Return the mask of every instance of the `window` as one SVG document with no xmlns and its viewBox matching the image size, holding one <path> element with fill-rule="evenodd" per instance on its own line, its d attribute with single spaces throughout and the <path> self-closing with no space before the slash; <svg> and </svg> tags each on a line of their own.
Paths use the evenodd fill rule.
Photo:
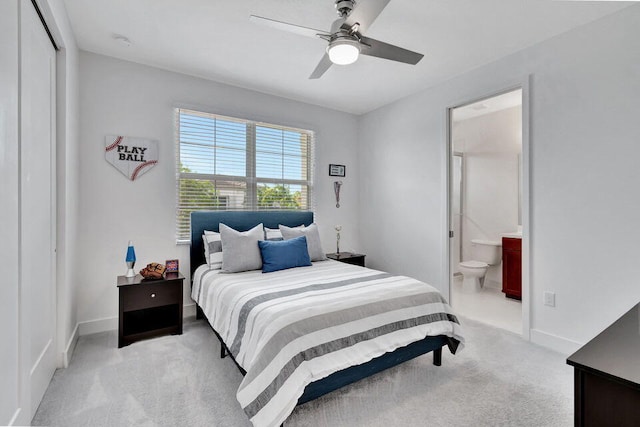
<svg viewBox="0 0 640 427">
<path fill-rule="evenodd" d="M 190 240 L 190 212 L 198 210 L 310 210 L 312 185 L 311 175 L 313 132 L 182 109 L 177 109 L 177 215 L 176 228 L 177 240 Z"/>
</svg>

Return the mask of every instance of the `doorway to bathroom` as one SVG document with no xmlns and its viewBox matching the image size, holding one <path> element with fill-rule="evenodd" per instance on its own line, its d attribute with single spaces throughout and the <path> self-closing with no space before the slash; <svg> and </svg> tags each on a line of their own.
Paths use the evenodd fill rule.
<svg viewBox="0 0 640 427">
<path fill-rule="evenodd" d="M 519 334 L 523 333 L 522 288 L 523 163 L 523 90 L 521 88 L 457 106 L 449 110 L 449 211 L 450 237 L 449 242 L 450 302 L 455 311 L 465 317 L 483 322 Z"/>
</svg>

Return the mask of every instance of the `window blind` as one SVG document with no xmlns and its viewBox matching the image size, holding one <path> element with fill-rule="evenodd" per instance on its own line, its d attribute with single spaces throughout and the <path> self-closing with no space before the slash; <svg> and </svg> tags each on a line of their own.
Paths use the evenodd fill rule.
<svg viewBox="0 0 640 427">
<path fill-rule="evenodd" d="M 190 237 L 190 212 L 198 210 L 306 210 L 311 209 L 313 132 L 183 109 L 176 109 L 177 151 L 177 184 L 176 235 L 178 241 L 188 241 Z"/>
</svg>

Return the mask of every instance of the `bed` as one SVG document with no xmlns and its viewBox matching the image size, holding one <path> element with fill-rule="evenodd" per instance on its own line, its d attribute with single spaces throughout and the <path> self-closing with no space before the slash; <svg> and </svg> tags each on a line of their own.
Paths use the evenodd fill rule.
<svg viewBox="0 0 640 427">
<path fill-rule="evenodd" d="M 310 225 L 313 221 L 313 213 L 293 211 L 241 212 L 218 211 L 214 212 L 193 212 L 191 216 L 191 260 L 192 296 L 198 305 L 197 317 L 206 319 L 220 341 L 222 357 L 230 356 L 244 377 L 237 394 L 238 399 L 254 425 L 276 426 L 282 423 L 295 407 L 339 388 L 426 353 L 433 352 L 433 364 L 441 365 L 442 349 L 446 346 L 454 355 L 463 342 L 457 319 L 436 289 L 413 279 L 337 262 L 332 260 L 315 262 L 310 266 L 263 274 L 259 271 L 227 274 L 212 270 L 205 265 L 202 235 L 205 230 L 218 231 L 221 222 L 239 231 L 246 231 L 261 223 L 266 227 Z M 381 328 L 370 328 L 367 333 L 377 335 L 373 338 L 365 334 L 356 342 L 344 343 L 356 334 L 331 340 L 326 334 L 333 333 L 324 323 L 336 317 L 335 313 L 349 313 L 342 327 L 356 328 L 358 324 L 390 315 L 386 313 L 368 314 L 361 319 L 350 318 L 369 308 L 402 303 L 412 306 L 401 310 L 423 310 L 426 306 L 435 311 L 425 314 L 417 311 L 403 331 L 370 332 Z M 289 307 L 281 313 L 269 305 L 270 295 L 286 293 L 298 312 L 303 307 L 309 318 L 286 325 Z M 310 330 L 303 332 L 326 344 L 342 346 L 336 351 L 306 344 L 307 335 L 295 336 L 302 327 Z M 320 289 L 294 295 L 296 289 L 319 287 L 318 283 L 326 284 Z M 397 290 L 386 290 L 393 284 L 408 295 L 396 295 Z M 334 288 L 348 297 L 339 297 L 326 288 Z M 331 306 L 335 312 L 324 314 L 324 306 Z M 282 344 L 276 340 L 292 334 Z M 296 345 L 305 350 L 296 353 Z M 237 289 L 245 294 L 231 294 Z M 244 301 L 241 309 L 238 301 Z M 258 301 L 252 305 L 246 301 Z M 286 351 L 294 351 L 288 357 Z M 324 326 L 315 325 L 316 320 Z M 282 330 L 276 327 L 281 322 Z M 300 360 L 291 366 L 296 358 Z"/>
</svg>

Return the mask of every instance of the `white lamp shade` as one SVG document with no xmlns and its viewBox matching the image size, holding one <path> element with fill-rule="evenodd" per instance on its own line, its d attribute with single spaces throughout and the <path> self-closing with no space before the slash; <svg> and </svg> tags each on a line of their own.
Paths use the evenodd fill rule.
<svg viewBox="0 0 640 427">
<path fill-rule="evenodd" d="M 360 51 L 358 43 L 352 40 L 337 40 L 328 45 L 327 52 L 332 63 L 339 65 L 347 65 L 355 62 L 358 58 Z"/>
</svg>

